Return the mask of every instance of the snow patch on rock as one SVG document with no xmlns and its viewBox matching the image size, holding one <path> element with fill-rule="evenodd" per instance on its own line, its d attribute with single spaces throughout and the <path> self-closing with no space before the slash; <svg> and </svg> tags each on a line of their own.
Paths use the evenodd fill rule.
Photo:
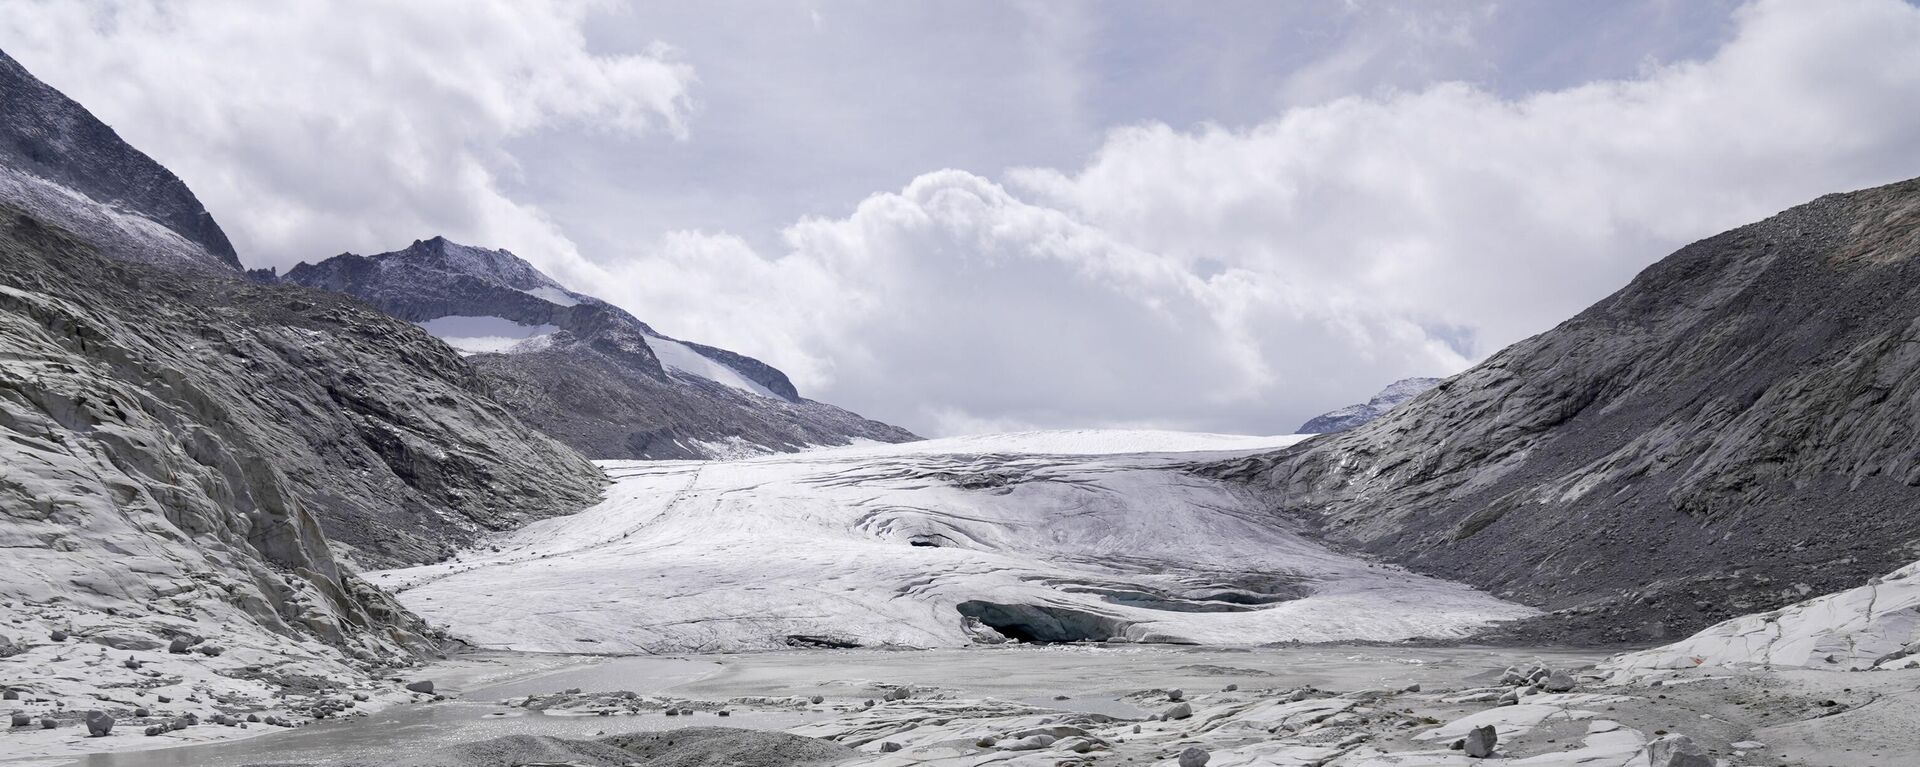
<svg viewBox="0 0 1920 767">
<path fill-rule="evenodd" d="M 487 353 L 508 353 L 516 351 L 528 351 L 543 347 L 553 333 L 559 330 L 556 326 L 543 324 L 529 325 L 498 316 L 462 316 L 456 315 L 437 318 L 416 324 L 464 355 Z"/>
<path fill-rule="evenodd" d="M 1920 661 L 1920 561 L 1860 587 L 1799 602 L 1776 610 L 1738 617 L 1710 627 L 1678 643 L 1611 658 L 1606 667 L 1623 672 L 1715 666 L 1781 666 L 1839 670 L 1909 667 Z"/>
<path fill-rule="evenodd" d="M 744 392 L 771 399 L 781 399 L 778 395 L 729 366 L 705 356 L 682 343 L 657 336 L 648 335 L 646 341 L 664 367 L 670 370 L 706 379 Z"/>
</svg>

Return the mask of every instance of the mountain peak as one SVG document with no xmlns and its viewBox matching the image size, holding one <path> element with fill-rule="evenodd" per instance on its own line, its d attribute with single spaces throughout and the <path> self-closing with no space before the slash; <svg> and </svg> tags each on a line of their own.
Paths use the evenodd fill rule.
<svg viewBox="0 0 1920 767">
<path fill-rule="evenodd" d="M 214 267 L 237 272 L 242 269 L 230 241 L 198 199 L 177 176 L 131 145 L 79 104 L 37 78 L 4 52 L 0 54 L 0 162 L 0 200 L 20 207 L 45 220 L 77 233 L 112 257 L 128 260 Z"/>
<path fill-rule="evenodd" d="M 426 240 L 416 240 L 405 249 L 371 257 L 377 260 L 398 260 L 442 272 L 468 276 L 517 290 L 532 290 L 542 288 L 563 289 L 559 284 L 525 260 L 505 249 L 489 249 L 461 244 L 437 235 Z"/>
<path fill-rule="evenodd" d="M 1429 377 L 1411 377 L 1398 380 L 1388 385 L 1365 403 L 1350 405 L 1325 413 L 1310 420 L 1297 429 L 1298 433 L 1309 434 L 1333 433 L 1349 430 L 1373 420 L 1400 404 L 1413 398 L 1439 384 L 1444 379 Z"/>
</svg>

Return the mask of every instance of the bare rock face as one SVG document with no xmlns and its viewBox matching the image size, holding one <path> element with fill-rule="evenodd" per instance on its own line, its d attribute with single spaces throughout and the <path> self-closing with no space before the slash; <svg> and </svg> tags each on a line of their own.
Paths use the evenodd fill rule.
<svg viewBox="0 0 1920 767">
<path fill-rule="evenodd" d="M 238 273 L 241 266 L 227 237 L 186 185 L 166 168 L 121 140 L 116 133 L 78 104 L 34 77 L 13 59 L 0 52 L 0 134 L 0 197 L 48 222 L 80 234 L 103 251 L 119 258 Z"/>
<path fill-rule="evenodd" d="M 567 290 L 511 252 L 471 247 L 436 237 L 394 252 L 368 256 L 342 254 L 315 264 L 299 264 L 284 276 L 286 282 L 353 295 L 398 318 L 424 324 L 468 356 L 467 361 L 480 371 L 492 393 L 519 417 L 593 458 L 638 459 L 712 458 L 846 444 L 855 439 L 896 442 L 918 439 L 911 433 L 799 395 L 784 373 L 758 360 L 731 351 L 667 337 L 625 311 L 596 298 Z"/>
<path fill-rule="evenodd" d="M 1522 341 L 1376 421 L 1270 455 L 1216 465 L 1211 471 L 1266 487 L 1276 507 L 1316 520 L 1326 535 L 1425 572 L 1465 582 L 1557 612 L 1510 627 L 1508 639 L 1619 642 L 1672 638 L 1719 620 L 1854 586 L 1908 562 L 1920 534 L 1920 452 L 1920 232 L 1920 180 L 1826 197 L 1686 247 L 1644 271 L 1627 287 L 1546 333 Z"/>
<path fill-rule="evenodd" d="M 372 565 L 430 561 L 479 534 L 578 509 L 598 497 L 603 475 L 580 455 L 519 422 L 492 400 L 476 371 L 422 330 L 339 295 L 247 281 L 220 232 L 178 179 L 124 144 L 99 122 L 0 55 L 0 371 L 0 571 L 0 622 L 107 647 L 146 646 L 181 636 L 156 663 L 163 669 L 207 635 L 196 664 L 215 670 L 229 694 L 266 695 L 287 678 L 351 678 L 379 664 L 405 665 L 436 649 L 425 624 L 355 574 L 333 545 Z M 49 693 L 58 705 L 88 700 L 84 683 L 127 686 L 126 677 L 164 672 L 89 661 L 54 644 L 22 645 L 14 662 L 22 685 Z M 104 713 L 87 724 L 98 735 L 113 725 Z"/>
<path fill-rule="evenodd" d="M 0 341 L 14 355 L 0 365 L 0 426 L 39 438 L 0 449 L 61 454 L 64 459 L 22 457 L 11 466 L 47 466 L 48 477 L 79 456 L 107 464 L 99 497 L 109 508 L 163 510 L 183 532 L 229 534 L 265 559 L 336 582 L 340 573 L 320 536 L 347 544 L 366 565 L 429 562 L 483 532 L 578 509 L 598 497 L 600 472 L 577 454 L 524 426 L 490 400 L 473 369 L 422 331 L 337 295 L 109 261 L 83 243 L 18 211 L 9 211 L 0 228 Z M 6 512 L 45 505 L 46 488 L 35 488 Z"/>
</svg>

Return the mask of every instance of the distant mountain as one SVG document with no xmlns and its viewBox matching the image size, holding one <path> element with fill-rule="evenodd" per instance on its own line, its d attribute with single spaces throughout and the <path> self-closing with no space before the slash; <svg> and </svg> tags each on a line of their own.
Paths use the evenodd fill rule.
<svg viewBox="0 0 1920 767">
<path fill-rule="evenodd" d="M 1914 560 L 1920 548 L 1920 261 L 1920 180 L 1829 196 L 1689 245 L 1642 272 L 1624 288 L 1546 333 L 1526 339 L 1375 421 L 1274 454 L 1215 467 L 1271 489 L 1272 504 L 1315 520 L 1332 538 L 1398 562 L 1558 612 L 1511 629 L 1527 638 L 1620 641 L 1671 638 L 1726 618 L 1857 585 Z"/>
<path fill-rule="evenodd" d="M 343 254 L 315 264 L 300 263 L 283 277 L 286 282 L 354 295 L 399 318 L 415 322 L 461 351 L 489 381 L 493 392 L 517 415 L 593 458 L 636 459 L 716 458 L 846 444 L 858 439 L 893 443 L 918 439 L 912 433 L 801 397 L 784 373 L 756 359 L 722 349 L 670 338 L 615 305 L 566 289 L 509 251 L 469 247 L 435 236 L 398 251 L 370 256 Z"/>
<path fill-rule="evenodd" d="M 1376 419 L 1398 405 L 1415 397 L 1439 384 L 1442 378 L 1415 377 L 1398 380 L 1390 384 L 1365 403 L 1346 406 L 1323 414 L 1308 421 L 1295 431 L 1300 434 L 1320 434 L 1347 431 Z"/>
<path fill-rule="evenodd" d="M 119 138 L 115 132 L 74 101 L 32 76 L 14 60 L 0 51 L 0 198 L 47 222 L 79 234 L 89 243 L 116 258 L 238 271 L 241 264 L 224 233 L 187 186 L 170 171 Z"/>
</svg>

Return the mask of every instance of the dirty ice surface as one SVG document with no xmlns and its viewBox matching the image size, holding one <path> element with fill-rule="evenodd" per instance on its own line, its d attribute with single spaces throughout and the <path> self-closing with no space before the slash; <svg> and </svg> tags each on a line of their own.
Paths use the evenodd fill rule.
<svg viewBox="0 0 1920 767">
<path fill-rule="evenodd" d="M 1132 431 L 1031 433 L 825 450 L 724 462 L 606 462 L 613 483 L 604 502 L 574 516 L 545 520 L 483 543 L 453 561 L 371 575 L 417 613 L 481 647 L 546 652 L 649 653 L 740 651 L 801 647 L 950 647 L 1010 640 L 1182 643 L 1229 645 L 1460 636 L 1488 622 L 1531 615 L 1533 610 L 1469 588 L 1344 554 L 1320 545 L 1245 489 L 1188 472 L 1210 444 L 1241 451 L 1283 445 L 1294 438 L 1253 438 Z"/>
</svg>

